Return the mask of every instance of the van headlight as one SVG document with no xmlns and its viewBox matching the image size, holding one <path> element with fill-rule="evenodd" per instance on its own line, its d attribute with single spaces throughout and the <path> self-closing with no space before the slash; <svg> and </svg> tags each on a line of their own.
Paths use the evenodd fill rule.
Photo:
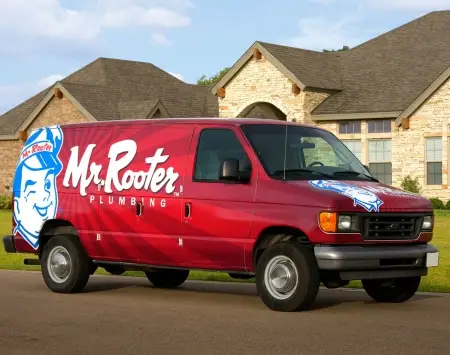
<svg viewBox="0 0 450 355">
<path fill-rule="evenodd" d="M 359 233 L 359 229 L 358 220 L 357 216 L 349 215 L 341 215 L 335 212 L 324 211 L 320 213 L 319 220 L 320 225 L 321 229 L 325 232 L 332 233 Z"/>
<path fill-rule="evenodd" d="M 432 230 L 433 226 L 433 216 L 424 216 L 421 229 L 424 230 Z"/>
<path fill-rule="evenodd" d="M 337 227 L 338 231 L 343 231 L 350 230 L 352 225 L 352 220 L 351 216 L 341 215 L 338 219 L 338 225 Z"/>
</svg>

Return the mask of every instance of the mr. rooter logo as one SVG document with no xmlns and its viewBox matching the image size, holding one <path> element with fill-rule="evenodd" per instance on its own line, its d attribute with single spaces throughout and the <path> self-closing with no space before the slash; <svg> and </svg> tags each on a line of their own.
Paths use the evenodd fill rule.
<svg viewBox="0 0 450 355">
<path fill-rule="evenodd" d="M 104 167 L 100 164 L 91 161 L 91 156 L 97 144 L 89 144 L 80 159 L 79 156 L 79 147 L 75 146 L 71 148 L 71 155 L 68 163 L 63 182 L 63 186 L 68 187 L 77 187 L 81 196 L 87 196 L 86 189 L 92 184 L 104 186 L 104 193 L 111 194 L 115 191 L 119 192 L 133 188 L 137 190 L 149 190 L 155 194 L 165 187 L 165 192 L 169 194 L 173 193 L 175 189 L 174 183 L 178 180 L 179 175 L 172 166 L 166 169 L 157 165 L 164 163 L 169 159 L 169 155 L 163 155 L 164 148 L 158 148 L 153 156 L 145 158 L 145 163 L 149 166 L 147 171 L 134 171 L 130 169 L 125 170 L 121 178 L 119 178 L 119 173 L 124 169 L 134 160 L 137 150 L 137 145 L 134 140 L 128 139 L 113 143 L 109 149 L 108 156 L 109 160 L 105 180 L 101 179 L 100 175 Z M 124 154 L 121 158 L 117 157 Z"/>
</svg>

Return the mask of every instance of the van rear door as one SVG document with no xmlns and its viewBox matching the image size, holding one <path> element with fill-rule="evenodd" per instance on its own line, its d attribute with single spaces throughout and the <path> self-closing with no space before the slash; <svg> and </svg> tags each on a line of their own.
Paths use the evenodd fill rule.
<svg viewBox="0 0 450 355">
<path fill-rule="evenodd" d="M 112 260 L 167 265 L 177 264 L 184 256 L 185 250 L 179 246 L 179 238 L 182 232 L 181 222 L 182 200 L 180 194 L 182 190 L 186 157 L 193 132 L 194 126 L 186 124 L 152 123 L 139 123 L 131 125 L 119 125 L 115 127 L 108 156 L 110 160 L 108 169 L 103 172 L 102 178 L 105 182 L 102 191 L 99 207 L 99 212 L 102 224 L 101 239 L 100 243 L 108 260 Z"/>
</svg>

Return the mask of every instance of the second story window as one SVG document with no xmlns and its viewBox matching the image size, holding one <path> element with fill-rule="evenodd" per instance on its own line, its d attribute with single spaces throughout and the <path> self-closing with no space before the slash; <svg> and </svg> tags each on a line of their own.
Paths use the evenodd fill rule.
<svg viewBox="0 0 450 355">
<path fill-rule="evenodd" d="M 391 121 L 389 120 L 373 120 L 368 122 L 368 133 L 386 133 L 391 132 Z"/>
<path fill-rule="evenodd" d="M 361 122 L 359 121 L 342 121 L 344 122 L 339 122 L 339 134 L 357 134 L 361 133 Z"/>
</svg>

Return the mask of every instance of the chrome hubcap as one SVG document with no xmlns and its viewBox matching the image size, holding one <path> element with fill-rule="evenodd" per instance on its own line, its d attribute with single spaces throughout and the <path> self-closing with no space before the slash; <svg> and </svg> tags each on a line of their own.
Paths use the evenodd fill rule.
<svg viewBox="0 0 450 355">
<path fill-rule="evenodd" d="M 264 279 L 267 289 L 271 296 L 277 299 L 287 299 L 295 292 L 298 282 L 298 275 L 297 270 L 292 260 L 285 256 L 276 256 L 270 260 L 265 270 Z"/>
<path fill-rule="evenodd" d="M 47 268 L 50 276 L 53 281 L 57 283 L 62 283 L 66 281 L 70 275 L 72 266 L 71 260 L 69 252 L 65 248 L 61 246 L 57 246 L 51 250 L 47 262 Z"/>
</svg>

